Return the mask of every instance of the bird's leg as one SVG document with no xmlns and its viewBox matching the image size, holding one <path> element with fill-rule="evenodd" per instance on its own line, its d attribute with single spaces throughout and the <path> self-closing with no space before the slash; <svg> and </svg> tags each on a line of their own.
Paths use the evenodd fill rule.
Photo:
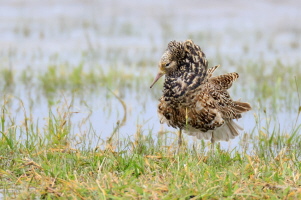
<svg viewBox="0 0 301 200">
<path fill-rule="evenodd" d="M 182 129 L 179 129 L 178 142 L 178 147 L 180 148 L 182 145 Z"/>
<path fill-rule="evenodd" d="M 212 132 L 211 143 L 211 152 L 214 153 L 214 152 L 215 146 L 214 148 L 215 141 L 214 136 L 214 132 Z"/>
<path fill-rule="evenodd" d="M 182 144 L 182 129 L 179 129 L 179 131 L 178 135 L 179 133 L 178 138 L 178 147 L 176 153 L 177 154 L 181 153 L 180 152 L 180 151 Z"/>
</svg>

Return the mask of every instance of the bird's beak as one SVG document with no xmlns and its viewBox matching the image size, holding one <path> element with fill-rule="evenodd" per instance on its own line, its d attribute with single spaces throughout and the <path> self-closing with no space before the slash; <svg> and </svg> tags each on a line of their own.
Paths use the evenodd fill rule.
<svg viewBox="0 0 301 200">
<path fill-rule="evenodd" d="M 152 86 L 165 74 L 163 72 L 159 72 L 156 77 L 152 84 L 151 84 L 150 88 L 154 87 Z"/>
</svg>

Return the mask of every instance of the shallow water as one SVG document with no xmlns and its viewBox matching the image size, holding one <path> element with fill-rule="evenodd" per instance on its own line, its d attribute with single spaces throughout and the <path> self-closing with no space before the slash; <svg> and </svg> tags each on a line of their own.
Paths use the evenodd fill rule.
<svg viewBox="0 0 301 200">
<path fill-rule="evenodd" d="M 241 72 L 241 79 L 234 86 L 232 93 L 234 98 L 250 102 L 255 110 L 246 114 L 239 122 L 245 129 L 246 133 L 252 133 L 255 126 L 254 112 L 263 114 L 258 106 L 253 93 L 246 92 L 248 85 L 238 85 L 250 75 L 245 72 L 244 67 L 251 61 L 257 62 L 274 63 L 279 59 L 286 64 L 296 65 L 300 64 L 301 40 L 301 26 L 299 22 L 301 3 L 297 1 L 282 2 L 260 1 L 244 2 L 236 0 L 229 2 L 212 1 L 201 4 L 197 1 L 184 2 L 180 1 L 108 1 L 45 1 L 41 2 L 32 0 L 27 2 L 19 1 L 2 2 L 0 6 L 0 56 L 0 68 L 11 68 L 16 75 L 22 71 L 29 69 L 38 75 L 46 71 L 51 64 L 63 67 L 66 62 L 68 66 L 76 66 L 80 63 L 84 63 L 85 70 L 90 70 L 96 66 L 107 72 L 112 68 L 121 69 L 137 75 L 150 76 L 149 80 L 144 80 L 138 91 L 134 88 L 109 88 L 122 98 L 127 107 L 127 119 L 125 125 L 121 127 L 118 132 L 121 136 L 133 138 L 137 130 L 141 130 L 146 134 L 151 130 L 155 135 L 161 130 L 176 132 L 171 128 L 160 125 L 156 113 L 157 100 L 160 96 L 162 82 L 158 83 L 152 91 L 148 87 L 156 73 L 156 65 L 169 40 L 178 40 L 193 39 L 205 52 L 210 62 L 210 66 L 218 64 L 223 65 L 219 73 L 235 71 Z M 123 117 L 124 111 L 121 104 L 105 86 L 96 89 L 86 95 L 74 95 L 72 110 L 77 112 L 72 115 L 72 132 L 80 137 L 89 133 L 92 126 L 95 134 L 103 139 L 110 136 Z M 17 98 L 21 99 L 24 104 L 27 116 L 42 129 L 47 124 L 49 106 L 47 97 L 33 89 L 23 87 L 22 83 L 18 83 L 15 90 L 10 94 L 4 91 L 1 95 L 1 99 L 12 98 L 12 103 L 9 107 L 10 114 L 19 126 L 24 122 L 23 111 Z M 274 124 L 279 124 L 283 129 L 291 127 L 292 120 L 286 120 L 294 117 L 294 110 L 288 110 L 272 114 L 272 109 L 268 116 L 272 119 Z M 64 96 L 68 105 L 72 99 L 71 91 L 58 91 L 53 100 L 55 104 L 51 109 L 56 112 L 56 106 L 63 106 Z M 239 141 L 237 137 L 230 145 L 235 147 Z M 229 148 L 228 143 L 222 143 L 223 148 Z M 269 71 L 268 65 L 263 71 Z"/>
</svg>

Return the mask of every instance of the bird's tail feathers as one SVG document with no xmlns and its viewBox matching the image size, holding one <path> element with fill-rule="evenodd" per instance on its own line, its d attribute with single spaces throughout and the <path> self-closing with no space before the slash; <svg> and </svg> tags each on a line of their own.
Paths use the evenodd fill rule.
<svg viewBox="0 0 301 200">
<path fill-rule="evenodd" d="M 235 101 L 234 100 L 235 106 L 233 108 L 239 113 L 247 112 L 248 111 L 252 109 L 250 104 L 245 102 Z"/>
</svg>

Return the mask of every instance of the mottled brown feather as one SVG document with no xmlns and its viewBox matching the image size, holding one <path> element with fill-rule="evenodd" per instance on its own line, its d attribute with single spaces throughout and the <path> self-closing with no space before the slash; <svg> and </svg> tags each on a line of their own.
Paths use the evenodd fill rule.
<svg viewBox="0 0 301 200">
<path fill-rule="evenodd" d="M 165 71 L 165 80 L 164 84 L 163 95 L 159 100 L 158 111 L 161 123 L 166 123 L 170 126 L 182 129 L 190 135 L 193 135 L 200 139 L 223 140 L 228 140 L 233 138 L 238 135 L 240 127 L 232 121 L 241 118 L 241 113 L 251 110 L 250 104 L 232 100 L 227 90 L 231 87 L 233 83 L 240 76 L 235 72 L 212 77 L 213 72 L 220 66 L 217 66 L 207 69 L 208 65 L 205 55 L 202 51 L 199 46 L 195 45 L 190 39 L 184 42 L 179 42 L 173 41 L 169 43 L 166 51 L 163 55 L 159 64 L 161 71 Z M 165 63 L 173 63 L 171 68 Z"/>
</svg>

